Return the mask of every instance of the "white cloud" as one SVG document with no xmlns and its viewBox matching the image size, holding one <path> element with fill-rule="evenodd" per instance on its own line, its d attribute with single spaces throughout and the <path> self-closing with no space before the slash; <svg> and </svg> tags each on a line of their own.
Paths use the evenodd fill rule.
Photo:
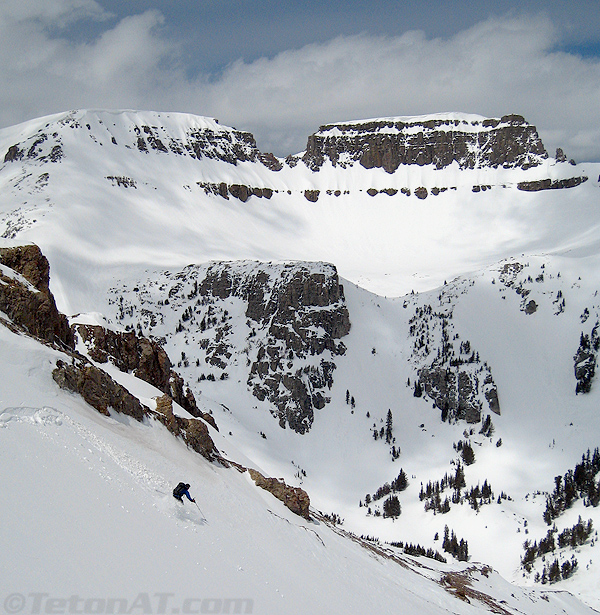
<svg viewBox="0 0 600 615">
<path fill-rule="evenodd" d="M 0 125 L 7 125 L 39 115 L 77 107 L 120 107 L 186 111 L 218 117 L 221 121 L 254 132 L 261 148 L 284 154 L 303 149 L 307 136 L 323 123 L 369 117 L 419 114 L 441 111 L 463 111 L 495 116 L 518 112 L 537 125 L 551 154 L 558 145 L 577 160 L 600 159 L 600 127 L 596 119 L 600 102 L 600 61 L 551 51 L 558 39 L 551 21 L 542 18 L 490 19 L 447 39 L 427 39 L 423 33 L 412 31 L 395 37 L 366 35 L 338 38 L 247 63 L 235 61 L 217 77 L 204 75 L 188 79 L 178 44 L 162 34 L 163 15 L 153 10 L 106 25 L 104 33 L 91 43 L 72 43 L 65 37 L 50 36 L 45 25 L 91 17 L 105 20 L 106 14 L 91 0 L 46 0 L 36 4 L 39 12 L 17 8 L 25 3 L 7 0 L 0 11 L 0 82 L 8 85 L 0 91 Z"/>
<path fill-rule="evenodd" d="M 305 130 L 312 124 L 313 130 L 319 123 L 378 116 L 418 114 L 441 111 L 464 111 L 493 116 L 519 112 L 536 125 L 549 141 L 548 147 L 563 146 L 568 153 L 579 158 L 600 157 L 599 141 L 589 136 L 597 128 L 596 116 L 600 103 L 600 63 L 550 51 L 555 41 L 555 31 L 547 20 L 495 20 L 484 22 L 447 40 L 429 40 L 420 32 L 411 32 L 395 38 L 364 36 L 339 38 L 322 45 L 314 45 L 280 54 L 271 60 L 262 59 L 248 65 L 238 62 L 230 67 L 219 82 L 206 89 L 212 109 L 221 103 L 221 114 L 235 119 L 241 125 L 260 127 L 260 134 L 267 129 L 266 115 L 275 129 Z"/>
</svg>

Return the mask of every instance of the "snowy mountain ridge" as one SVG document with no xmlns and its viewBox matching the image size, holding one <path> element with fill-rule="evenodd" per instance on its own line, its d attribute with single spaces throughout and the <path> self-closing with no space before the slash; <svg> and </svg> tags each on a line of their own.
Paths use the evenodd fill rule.
<svg viewBox="0 0 600 615">
<path fill-rule="evenodd" d="M 313 509 L 310 520 L 300 519 L 249 485 L 243 474 L 198 456 L 166 430 L 167 425 L 146 417 L 142 423 L 112 410 L 104 418 L 79 398 L 53 387 L 49 371 L 66 357 L 65 350 L 43 345 L 23 330 L 0 329 L 3 373 L 14 385 L 5 391 L 0 418 L 4 493 L 2 547 L 26 531 L 29 539 L 3 564 L 3 587 L 12 591 L 4 600 L 11 610 L 54 608 L 75 604 L 100 612 L 144 608 L 144 612 L 155 612 L 155 597 L 169 598 L 172 611 L 190 609 L 191 604 L 217 612 L 302 612 L 341 607 L 355 613 L 376 607 L 379 613 L 418 608 L 427 613 L 528 612 L 540 615 L 562 609 L 570 613 L 592 612 L 564 592 L 541 592 L 511 587 L 487 566 L 436 563 L 403 554 L 398 547 L 373 544 L 350 535 Z M 105 365 L 108 370 L 148 405 L 159 407 L 161 391 L 131 375 Z M 181 474 L 193 476 L 195 497 L 201 497 L 202 511 L 173 502 L 168 491 Z M 242 461 L 246 460 L 228 437 L 208 427 L 220 450 Z M 23 405 L 18 401 L 25 387 L 31 402 L 53 399 L 53 405 Z M 45 554 L 52 553 L 54 565 L 42 569 L 30 562 L 44 560 Z M 35 489 L 19 492 L 23 476 L 34 483 Z M 148 584 L 155 588 L 152 596 L 144 591 Z M 28 375 L 22 369 L 24 360 L 30 367 Z M 185 418 L 185 411 L 177 407 L 177 415 Z M 156 608 L 165 610 L 164 599 Z M 14 275 L 11 284 L 21 284 Z M 79 491 L 85 485 L 86 497 Z"/>
<path fill-rule="evenodd" d="M 218 569 L 208 580 L 227 593 L 239 576 L 225 562 L 262 552 L 261 564 L 289 560 L 288 548 L 268 541 L 269 527 L 303 553 L 292 561 L 315 588 L 328 578 L 327 603 L 333 609 L 341 587 L 355 587 L 363 566 L 369 579 L 346 605 L 354 613 L 369 609 L 382 581 L 402 601 L 412 583 L 436 599 L 410 602 L 426 612 L 499 611 L 552 612 L 563 598 L 566 612 L 587 612 L 568 597 L 512 587 L 513 603 L 496 575 L 486 577 L 488 564 L 514 583 L 567 588 L 594 607 L 600 603 L 595 585 L 598 512 L 593 491 L 599 478 L 588 469 L 585 487 L 548 526 L 545 520 L 547 500 L 563 501 L 555 477 L 570 485 L 570 470 L 598 446 L 596 365 L 600 322 L 597 206 L 599 165 L 569 164 L 562 154 L 550 159 L 531 126 L 516 116 L 495 120 L 457 114 L 343 123 L 313 134 L 314 151 L 324 159 L 313 169 L 303 160 L 311 150 L 282 160 L 261 154 L 250 135 L 201 117 L 143 112 L 80 111 L 62 114 L 0 131 L 0 228 L 2 248 L 37 243 L 51 265 L 31 258 L 46 273 L 32 282 L 12 259 L 1 267 L 3 362 L 2 412 L 8 469 L 28 478 L 36 466 L 12 454 L 21 446 L 34 457 L 38 441 L 60 443 L 62 413 L 121 447 L 144 477 L 144 464 L 163 493 L 184 471 L 199 484 L 200 506 L 214 497 L 208 517 L 224 515 L 211 537 Z M 176 445 L 161 421 L 134 422 L 101 405 L 111 417 L 101 417 L 81 400 L 95 397 L 85 385 L 91 379 L 117 397 L 126 393 L 155 413 L 168 394 L 175 417 L 200 416 L 223 457 L 307 490 L 313 506 L 308 526 L 274 507 L 265 491 L 246 512 L 246 500 L 255 501 L 255 485 L 188 451 L 182 431 Z M 495 127 L 515 133 L 499 150 L 519 164 L 437 163 L 432 153 L 458 127 L 477 147 L 466 148 L 481 162 L 496 147 L 488 139 Z M 149 490 L 131 510 L 167 510 L 159 525 L 174 541 L 179 534 L 200 547 L 191 534 L 208 529 L 187 515 L 170 525 L 175 511 Z M 98 490 L 111 505 L 141 486 L 101 459 L 88 467 L 101 479 Z M 286 588 L 285 600 L 249 581 L 244 586 L 278 613 L 276 602 L 320 609 L 271 566 L 264 568 Z M 443 583 L 451 603 L 410 575 L 398 586 L 397 563 Z M 54 475 L 54 464 L 45 460 L 39 489 L 56 482 L 68 503 L 77 497 Z M 421 144 L 406 148 L 430 163 L 399 163 L 401 140 L 422 134 Z M 149 536 L 120 514 L 112 518 L 141 545 Z M 149 365 L 162 365 L 159 387 L 140 376 L 140 357 Z M 336 544 L 332 576 L 326 576 L 318 545 Z M 238 537 L 239 517 L 248 528 L 257 523 L 264 539 Z M 149 553 L 143 573 L 157 579 L 156 557 Z M 346 581 L 338 555 L 357 563 Z M 58 573 L 48 589 L 73 592 Z M 40 347 L 26 332 L 51 342 L 61 338 L 58 348 Z M 51 376 L 58 366 L 70 388 L 61 390 Z M 74 476 L 84 481 L 86 454 L 75 463 Z M 191 571 L 201 561 L 191 549 L 183 558 Z M 449 563 L 410 558 L 438 552 Z M 125 587 L 108 573 L 101 578 L 108 588 Z M 6 504 L 13 526 L 20 528 L 17 511 Z M 468 587 L 476 579 L 492 601 Z M 169 574 L 169 583 L 180 595 L 185 586 Z M 77 354 L 65 360 L 63 347 L 76 345 Z M 114 473 L 123 489 L 103 485 Z M 2 535 L 8 551 L 15 551 L 11 535 Z M 111 543 L 100 559 L 109 568 Z M 80 511 L 94 524 L 97 516 L 87 509 Z M 57 533 L 69 545 L 66 525 Z M 84 444 L 68 436 L 75 452 Z M 99 546 L 88 538 L 83 541 L 94 552 Z M 254 578 L 267 579 L 252 563 Z M 54 310 L 70 314 L 70 326 Z M 390 124 L 411 123 L 408 132 Z M 381 601 L 380 612 L 395 608 Z M 57 456 L 49 444 L 47 460 Z"/>
<path fill-rule="evenodd" d="M 486 166 L 460 169 L 458 161 L 439 169 L 433 164 L 400 164 L 392 174 L 379 165 L 368 168 L 357 162 L 344 168 L 327 157 L 316 173 L 301 162 L 306 153 L 292 156 L 294 166 L 260 153 L 250 134 L 223 127 L 213 120 L 181 114 L 122 111 L 73 111 L 0 130 L 0 185 L 3 193 L 0 234 L 5 239 L 20 237 L 38 243 L 53 264 L 56 301 L 67 314 L 95 310 L 72 292 L 67 296 L 60 291 L 62 275 L 78 275 L 69 264 L 83 256 L 98 275 L 100 262 L 110 278 L 121 278 L 119 267 L 181 266 L 218 259 L 296 260 L 333 262 L 342 276 L 381 294 L 395 296 L 440 285 L 443 280 L 516 253 L 552 250 L 575 243 L 597 185 L 583 178 L 598 176 L 597 165 L 571 165 L 564 158 L 540 158 L 540 163 L 527 169 Z M 560 235 L 543 223 L 549 207 L 553 218 L 563 215 Z M 88 298 L 93 291 L 85 274 L 77 285 Z M 425 215 L 427 219 L 427 239 L 415 232 Z M 469 132 L 482 119 L 465 115 Z M 385 143 L 377 152 L 387 160 Z M 581 187 L 585 196 L 581 199 L 574 189 Z M 374 132 L 360 138 L 377 139 Z M 533 128 L 519 123 L 516 130 Z M 398 158 L 393 146 L 390 160 Z M 443 261 L 445 270 L 440 273 L 438 263 Z M 110 221 L 119 219 L 119 229 Z M 468 235 L 468 243 L 458 237 Z M 156 237 L 172 239 L 157 242 Z"/>
</svg>

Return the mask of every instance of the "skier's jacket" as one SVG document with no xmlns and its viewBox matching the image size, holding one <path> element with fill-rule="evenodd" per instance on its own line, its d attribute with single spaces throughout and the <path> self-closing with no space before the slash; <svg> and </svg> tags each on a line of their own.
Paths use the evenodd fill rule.
<svg viewBox="0 0 600 615">
<path fill-rule="evenodd" d="M 180 482 L 173 491 L 173 496 L 181 501 L 184 494 L 191 502 L 195 501 L 191 497 L 189 493 L 189 489 L 190 485 Z"/>
</svg>

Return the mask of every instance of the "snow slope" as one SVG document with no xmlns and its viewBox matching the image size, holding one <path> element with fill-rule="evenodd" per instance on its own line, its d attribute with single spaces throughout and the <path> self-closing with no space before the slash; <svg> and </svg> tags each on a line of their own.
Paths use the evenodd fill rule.
<svg viewBox="0 0 600 615">
<path fill-rule="evenodd" d="M 3 381 L 12 381 L 10 389 L 3 388 L 0 415 L 0 473 L 2 488 L 0 543 L 1 594 L 7 612 L 189 612 L 244 613 L 368 612 L 479 613 L 500 602 L 504 612 L 549 613 L 561 608 L 570 613 L 592 612 L 564 592 L 538 592 L 514 588 L 493 572 L 474 568 L 468 573 L 474 588 L 481 593 L 479 600 L 462 600 L 439 582 L 446 573 L 459 574 L 469 566 L 437 565 L 400 555 L 397 562 L 344 536 L 321 521 L 306 522 L 288 511 L 276 499 L 252 485 L 246 474 L 212 465 L 173 437 L 160 425 L 98 415 L 77 397 L 59 391 L 49 375 L 59 353 L 1 327 L 0 354 Z M 190 503 L 179 505 L 169 492 L 182 477 L 190 482 L 206 519 Z M 226 439 L 213 432 L 220 448 L 235 453 Z"/>
<path fill-rule="evenodd" d="M 597 279 L 598 257 L 532 256 L 497 263 L 475 274 L 459 277 L 437 290 L 397 299 L 385 299 L 345 281 L 344 290 L 353 328 L 343 340 L 347 350 L 336 362 L 330 403 L 316 413 L 312 429 L 305 435 L 281 429 L 270 413 L 270 404 L 257 400 L 245 386 L 247 375 L 244 307 L 228 299 L 219 309 L 227 308 L 235 328 L 232 335 L 237 353 L 227 362 L 227 380 L 198 380 L 198 373 L 209 373 L 199 341 L 215 333 L 176 332 L 184 306 L 172 299 L 171 312 L 162 308 L 162 322 L 150 327 L 148 318 L 157 304 L 141 300 L 132 287 L 146 289 L 145 299 L 159 288 L 168 289 L 175 280 L 184 285 L 179 294 L 186 296 L 185 277 L 174 272 L 132 281 L 115 293 L 125 297 L 124 305 L 138 305 L 144 319 L 136 311 L 121 321 L 112 298 L 104 308 L 114 322 L 130 326 L 141 321 L 144 333 L 163 340 L 171 357 L 187 356 L 189 364 L 178 366 L 203 406 L 212 412 L 223 431 L 232 434 L 238 447 L 270 473 L 303 486 L 321 511 L 341 516 L 347 528 L 360 535 L 379 536 L 382 540 L 410 542 L 441 551 L 441 540 L 446 524 L 467 540 L 473 559 L 488 563 L 514 582 L 533 584 L 535 574 L 526 574 L 521 567 L 524 541 L 544 538 L 548 528 L 542 519 L 547 493 L 553 490 L 555 476 L 563 474 L 579 462 L 582 454 L 598 445 L 598 389 L 593 386 L 589 394 L 575 396 L 574 357 L 582 332 L 588 334 L 600 317 Z M 414 350 L 410 327 L 418 308 L 433 305 L 434 311 L 451 313 L 451 337 L 456 336 L 455 347 L 467 340 L 490 368 L 499 392 L 501 415 L 496 415 L 484 406 L 483 417 L 491 415 L 494 431 L 490 437 L 479 434 L 482 424 L 444 423 L 429 399 L 412 396 L 418 370 L 428 359 Z M 473 511 L 467 503 L 454 506 L 444 515 L 425 512 L 419 497 L 420 487 L 453 471 L 460 456 L 454 446 L 466 437 L 475 447 L 476 463 L 464 468 L 467 488 L 489 481 L 495 495 L 494 503 Z M 399 495 L 403 513 L 397 521 L 367 514 L 365 495 L 397 477 L 401 467 L 408 475 L 410 487 Z M 576 549 L 579 573 L 561 583 L 595 606 L 599 606 L 595 556 L 597 540 Z M 555 522 L 559 531 L 574 525 L 579 515 L 599 526 L 600 510 L 578 503 Z M 373 429 L 384 427 L 388 408 L 393 414 L 395 444 L 402 452 L 394 461 L 390 445 L 373 439 Z M 535 300 L 538 310 L 527 315 L 523 304 Z M 574 552 L 566 549 L 560 557 L 569 559 Z M 381 501 L 371 507 L 381 512 Z M 355 405 L 347 404 L 348 391 Z M 436 354 L 434 341 L 429 355 Z"/>
<path fill-rule="evenodd" d="M 558 163 L 552 158 L 531 170 L 491 168 L 459 170 L 457 165 L 438 170 L 430 166 L 405 165 L 392 174 L 356 165 L 346 170 L 328 163 L 315 173 L 301 163 L 275 171 L 247 156 L 236 164 L 213 157 L 201 157 L 154 149 L 147 143 L 141 151 L 136 143 L 147 126 L 167 145 L 173 139 L 180 150 L 195 133 L 224 134 L 222 141 L 229 145 L 237 137 L 211 120 L 182 114 L 138 112 L 78 111 L 44 118 L 0 131 L 0 152 L 8 152 L 12 145 L 21 144 L 23 158 L 0 166 L 2 235 L 37 242 L 53 264 L 53 289 L 60 309 L 67 313 L 93 311 L 95 302 L 112 279 L 127 277 L 132 268 L 179 267 L 214 259 L 303 260 L 334 262 L 343 277 L 377 293 L 393 296 L 437 286 L 447 279 L 515 254 L 598 245 L 598 229 L 587 224 L 597 202 L 599 165 Z M 271 199 L 250 197 L 246 202 L 205 193 L 200 184 L 221 182 L 274 189 Z M 517 182 L 586 175 L 590 180 L 573 189 L 524 192 L 516 189 Z M 368 196 L 367 189 L 418 188 L 448 187 L 436 196 L 430 194 L 425 200 L 401 194 Z M 304 197 L 305 190 L 321 190 L 315 204 Z M 54 148 L 59 146 L 62 156 L 51 162 Z M 474 194 L 473 186 L 492 186 Z M 212 151 L 224 156 L 218 145 Z"/>
<path fill-rule="evenodd" d="M 472 561 L 483 561 L 517 584 L 534 585 L 534 576 L 520 569 L 524 539 L 541 539 L 548 529 L 542 519 L 546 491 L 599 440 L 597 388 L 575 397 L 574 358 L 582 331 L 589 334 L 600 314 L 597 296 L 600 235 L 597 206 L 599 165 L 557 163 L 553 158 L 533 169 L 400 168 L 394 175 L 379 169 L 322 167 L 316 174 L 301 163 L 276 171 L 262 163 L 244 135 L 206 118 L 143 112 L 78 111 L 29 122 L 0 132 L 0 154 L 20 143 L 22 157 L 0 165 L 0 245 L 35 241 L 51 262 L 51 288 L 62 311 L 116 327 L 122 326 L 108 289 L 119 287 L 133 300 L 136 287 L 162 281 L 166 268 L 174 275 L 186 265 L 219 259 L 332 261 L 342 276 L 352 326 L 336 368 L 330 403 L 316 415 L 312 429 L 304 437 L 279 427 L 267 402 L 259 402 L 246 387 L 244 315 L 240 305 L 226 305 L 239 326 L 228 380 L 198 382 L 194 351 L 174 329 L 180 315 L 165 310 L 164 327 L 143 332 L 163 339 L 173 360 L 185 350 L 190 365 L 178 368 L 194 390 L 201 409 L 212 412 L 220 428 L 217 445 L 225 455 L 306 488 L 316 509 L 342 516 L 344 529 L 390 541 L 416 542 L 439 551 L 446 524 L 468 542 Z M 322 522 L 305 524 L 235 471 L 214 467 L 186 449 L 159 426 L 130 424 L 116 416 L 107 421 L 77 398 L 59 391 L 49 377 L 58 354 L 0 328 L 2 382 L 0 409 L 3 500 L 1 533 L 3 594 L 45 592 L 57 597 L 125 597 L 131 602 L 142 592 L 171 592 L 178 609 L 186 598 L 249 598 L 256 612 L 397 612 L 475 612 L 482 604 L 468 605 L 430 581 L 467 565 L 420 560 L 415 573 L 348 540 Z M 412 383 L 435 352 L 416 351 L 410 323 L 418 308 L 452 311 L 452 334 L 468 341 L 490 368 L 499 392 L 501 416 L 493 415 L 493 437 L 479 435 L 481 424 L 443 423 L 430 399 L 413 397 Z M 444 515 L 424 511 L 419 488 L 453 470 L 459 455 L 453 445 L 467 438 L 475 447 L 476 463 L 464 469 L 467 487 L 489 481 L 499 501 L 473 510 L 466 504 L 455 505 Z M 539 594 L 476 575 L 508 612 L 587 612 L 564 592 L 550 592 L 549 604 Z M 578 572 L 559 584 L 596 608 L 600 607 L 595 538 L 577 549 Z M 366 513 L 365 496 L 396 477 L 401 467 L 408 474 L 409 488 L 399 495 L 403 512 L 397 521 Z M 184 476 L 192 485 L 209 522 L 179 514 L 166 492 Z M 274 190 L 271 198 L 225 199 L 202 188 L 219 182 Z M 587 182 L 569 189 L 526 192 L 516 189 L 517 182 L 587 176 Z M 574 525 L 579 515 L 600 524 L 598 511 L 579 502 L 556 521 L 559 530 Z M 373 428 L 383 427 L 390 408 L 400 457 L 393 461 L 389 444 L 373 438 Z M 199 156 L 182 146 L 197 132 L 214 139 L 210 156 Z M 127 384 L 151 407 L 155 393 L 130 377 Z M 501 274 L 507 262 L 524 266 L 512 279 Z M 395 196 L 367 193 L 368 188 L 400 190 Z M 528 315 L 520 288 L 538 308 Z M 305 198 L 305 190 L 320 190 L 317 203 Z M 421 185 L 430 192 L 423 201 L 413 193 Z M 168 152 L 151 146 L 151 137 L 168 146 Z"/>
</svg>

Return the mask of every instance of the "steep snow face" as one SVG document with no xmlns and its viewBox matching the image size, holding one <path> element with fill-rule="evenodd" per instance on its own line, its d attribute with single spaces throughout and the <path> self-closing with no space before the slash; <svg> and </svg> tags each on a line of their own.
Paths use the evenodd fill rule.
<svg viewBox="0 0 600 615">
<path fill-rule="evenodd" d="M 430 615 L 496 612 L 548 615 L 562 609 L 575 615 L 586 615 L 592 611 L 567 594 L 515 588 L 486 566 L 442 563 L 401 555 L 397 549 L 364 544 L 321 520 L 306 521 L 290 513 L 282 504 L 252 484 L 247 474 L 211 464 L 185 447 L 159 424 L 132 422 L 116 414 L 109 418 L 99 415 L 77 398 L 54 388 L 50 373 L 60 353 L 0 326 L 0 368 L 3 382 L 13 383 L 3 388 L 0 409 L 0 454 L 3 491 L 0 528 L 2 599 L 7 611 L 72 613 L 163 612 L 274 613 L 366 612 L 395 613 L 399 608 Z M 170 491 L 181 479 L 188 481 L 201 509 L 174 501 Z M 221 450 L 244 462 L 227 438 L 213 431 Z M 160 393 L 142 382 L 138 390 L 150 396 Z"/>
<path fill-rule="evenodd" d="M 392 174 L 382 166 L 327 160 L 314 172 L 297 155 L 284 162 L 259 153 L 251 137 L 207 119 L 175 114 L 91 111 L 63 114 L 1 131 L 0 230 L 3 245 L 35 240 L 51 261 L 51 287 L 63 312 L 90 312 L 77 320 L 133 327 L 161 339 L 195 393 L 202 410 L 213 413 L 221 429 L 219 449 L 237 460 L 252 459 L 269 473 L 303 485 L 319 510 L 340 514 L 353 532 L 440 551 L 446 525 L 468 544 L 471 558 L 491 563 L 509 578 L 530 585 L 545 566 L 539 557 L 529 571 L 521 567 L 524 540 L 542 541 L 548 530 L 542 513 L 556 480 L 598 444 L 597 395 L 593 372 L 598 334 L 598 165 L 573 165 L 541 155 L 536 166 L 474 165 L 401 164 Z M 308 599 L 279 563 L 289 562 L 306 586 L 323 589 L 328 610 L 392 610 L 380 591 L 426 613 L 475 609 L 409 577 L 396 578 L 396 565 L 350 547 L 328 528 L 299 525 L 247 487 L 245 476 L 233 479 L 169 443 L 161 426 L 112 424 L 82 442 L 59 428 L 73 420 L 89 429 L 103 421 L 49 380 L 57 354 L 2 330 L 2 401 L 3 468 L 14 472 L 5 504 L 10 526 L 38 532 L 26 548 L 4 529 L 3 552 L 17 553 L 8 581 L 43 579 L 67 595 L 109 586 L 118 595 L 150 578 L 156 588 L 163 578 L 181 594 L 201 575 L 228 597 L 232 588 L 253 589 L 271 612 L 278 612 L 279 589 L 286 597 L 286 611 L 322 610 L 313 593 Z M 277 282 L 293 272 L 334 277 L 335 268 L 321 261 L 335 263 L 345 289 L 326 304 L 315 303 L 297 322 L 278 322 L 281 311 L 250 314 L 247 288 L 266 270 L 265 297 L 278 296 Z M 181 469 L 207 484 L 208 516 L 223 519 L 198 542 L 185 528 L 205 529 L 186 517 L 173 522 L 146 488 L 179 482 Z M 101 553 L 80 575 L 65 549 L 56 573 L 46 565 L 53 551 L 52 524 L 61 544 L 73 546 L 61 500 L 108 535 L 118 525 L 118 542 L 97 544 L 90 524 L 81 539 L 86 551 Z M 595 535 L 577 549 L 578 572 L 561 583 L 597 606 Z M 51 464 L 64 440 L 77 452 L 98 436 L 141 462 L 107 467 L 105 458 L 69 456 Z M 278 407 L 299 369 L 312 404 L 303 435 L 292 430 L 287 407 Z M 27 527 L 19 526 L 18 488 L 38 472 L 47 509 L 38 513 L 29 493 Z M 379 488 L 396 480 L 403 468 L 409 485 L 397 494 L 402 512 L 397 521 L 385 517 Z M 504 608 L 545 612 L 538 594 L 500 589 Z M 556 522 L 559 533 L 574 526 L 578 516 L 599 524 L 598 510 L 580 498 Z M 111 572 L 116 548 L 129 540 L 133 551 L 147 555 L 141 568 L 126 558 Z M 89 469 L 98 501 L 90 508 L 69 485 L 84 483 Z M 336 338 L 326 319 L 345 308 L 351 326 Z M 176 578 L 170 546 L 183 540 L 185 573 Z M 37 545 L 42 545 L 44 569 L 29 577 L 25 567 Z M 482 118 L 445 116 L 416 122 L 467 122 L 470 137 Z M 112 369 L 151 406 L 155 392 Z M 40 451 L 41 471 L 29 460 L 18 473 L 18 451 Z M 457 495 L 444 477 L 457 475 L 460 463 L 466 483 Z M 405 597 L 416 587 L 433 594 L 432 603 Z M 564 565 L 574 552 L 561 546 L 552 557 Z M 258 535 L 239 537 L 240 520 L 245 528 L 256 522 Z M 250 581 L 231 569 L 231 561 L 253 572 Z M 151 543 L 150 525 L 172 542 Z M 241 258 L 273 262 L 211 263 L 206 261 Z M 427 289 L 394 300 L 372 294 L 360 286 L 391 296 Z M 196 291 L 214 273 L 199 306 Z M 426 490 L 440 482 L 439 503 Z M 82 582 L 75 590 L 64 579 L 73 574 Z M 303 379 L 304 369 L 321 371 L 316 379 Z M 104 500 L 112 505 L 104 517 L 96 509 Z M 267 383 L 274 396 L 253 394 Z M 473 449 L 475 463 L 468 464 L 463 450 Z M 337 546 L 321 554 L 329 535 Z M 326 320 L 310 322 L 311 313 L 321 312 Z M 590 385 L 589 393 L 575 395 L 576 387 Z M 2 268 L 9 284 L 19 277 Z M 295 336 L 307 343 L 297 353 Z M 289 259 L 318 262 L 292 265 Z M 269 542 L 274 527 L 280 542 Z M 494 497 L 481 493 L 486 482 Z"/>
<path fill-rule="evenodd" d="M 316 173 L 294 156 L 287 162 L 260 153 L 249 134 L 221 126 L 214 120 L 181 114 L 122 111 L 78 111 L 45 118 L 0 131 L 0 236 L 38 243 L 53 264 L 53 291 L 62 310 L 68 313 L 95 311 L 94 304 L 113 278 L 126 277 L 136 266 L 140 275 L 146 267 L 180 267 L 213 259 L 316 260 L 335 263 L 343 277 L 382 294 L 397 296 L 409 291 L 431 288 L 456 275 L 517 253 L 595 244 L 599 237 L 588 224 L 597 196 L 598 165 L 571 165 L 549 157 L 529 169 L 483 166 L 461 169 L 457 161 L 439 169 L 433 164 L 402 164 L 391 174 L 381 167 L 356 164 L 344 168 L 327 158 Z M 524 182 L 557 182 L 575 177 L 591 177 L 589 181 L 570 189 L 527 192 L 517 189 Z M 451 121 L 467 122 L 470 136 L 477 135 L 473 122 L 484 124 L 484 120 L 457 116 Z M 443 121 L 435 117 L 420 122 Z"/>
<path fill-rule="evenodd" d="M 239 161 L 256 160 L 259 154 L 252 134 L 220 125 L 216 119 L 182 114 L 167 114 L 127 111 L 88 111 L 82 110 L 47 117 L 6 130 L 7 135 L 19 141 L 8 148 L 4 161 L 28 160 L 42 162 L 58 162 L 64 154 L 64 133 L 73 132 L 78 140 L 90 139 L 98 146 L 116 145 L 146 153 L 152 150 L 164 153 L 172 153 L 197 159 L 205 158 L 217 159 L 234 164 Z"/>
<path fill-rule="evenodd" d="M 300 435 L 291 429 L 282 430 L 270 401 L 252 395 L 252 367 L 261 347 L 268 347 L 268 332 L 247 317 L 248 304 L 238 296 L 202 295 L 203 281 L 212 267 L 221 276 L 230 268 L 235 274 L 248 288 L 261 267 L 281 281 L 285 265 L 215 264 L 169 273 L 157 272 L 115 289 L 103 309 L 115 323 L 138 326 L 144 334 L 160 336 L 204 409 L 212 411 L 223 432 L 232 434 L 237 446 L 269 472 L 306 488 L 318 510 L 339 515 L 353 532 L 440 551 L 446 525 L 467 542 L 472 559 L 488 563 L 516 582 L 533 585 L 546 564 L 539 558 L 529 572 L 521 566 L 524 541 L 540 542 L 550 529 L 543 517 L 547 494 L 553 491 L 556 479 L 580 462 L 581 456 L 598 445 L 598 385 L 592 376 L 590 393 L 576 395 L 578 354 L 583 334 L 593 347 L 586 361 L 595 363 L 594 342 L 600 316 L 597 286 L 598 257 L 572 254 L 560 257 L 531 255 L 499 262 L 475 274 L 460 277 L 431 292 L 387 300 L 343 281 L 345 302 L 352 325 L 343 339 L 345 354 L 336 356 L 330 386 L 324 389 L 330 402 L 314 412 L 313 424 Z M 575 591 L 593 606 L 599 604 L 595 586 L 597 541 L 593 535 L 582 546 L 558 548 L 545 558 L 563 564 L 577 558 L 578 571 L 559 586 Z M 572 507 L 555 520 L 558 534 L 576 525 L 579 516 L 598 527 L 600 511 L 578 496 Z M 378 491 L 396 480 L 402 468 L 409 486 L 398 494 L 402 512 L 397 522 L 382 516 L 385 497 L 375 497 Z M 321 357 L 293 354 L 291 372 L 320 362 Z M 461 466 L 465 483 L 460 489 L 443 484 L 444 476 L 454 476 Z M 295 264 L 318 273 L 329 269 L 321 264 Z M 445 387 L 432 387 L 430 374 L 437 370 Z M 439 501 L 426 488 L 442 481 Z M 471 495 L 487 483 L 491 495 Z M 466 445 L 474 451 L 474 464 L 464 455 Z M 423 391 L 415 397 L 416 384 Z"/>
</svg>

